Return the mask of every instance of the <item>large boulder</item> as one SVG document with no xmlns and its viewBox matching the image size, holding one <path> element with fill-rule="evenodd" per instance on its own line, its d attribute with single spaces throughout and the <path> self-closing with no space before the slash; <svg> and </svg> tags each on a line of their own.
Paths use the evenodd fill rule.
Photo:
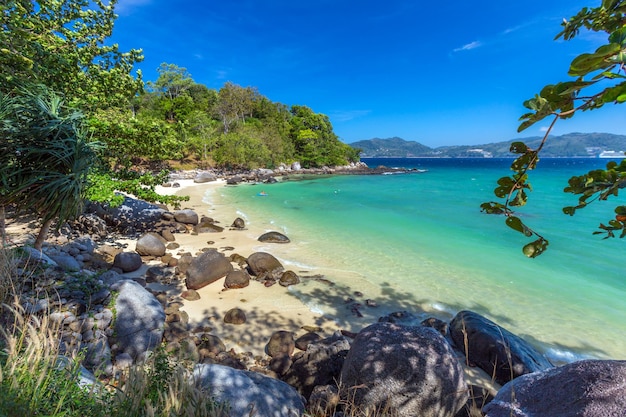
<svg viewBox="0 0 626 417">
<path fill-rule="evenodd" d="M 114 326 L 114 337 L 120 351 L 128 354 L 132 357 L 136 358 L 157 347 L 162 339 L 164 330 L 165 314 L 163 307 L 153 295 L 136 282 L 131 280 L 121 280 L 114 284 L 111 288 L 119 293 L 115 299 L 114 309 L 116 313 Z"/>
<path fill-rule="evenodd" d="M 142 266 L 143 262 L 141 256 L 136 252 L 120 252 L 114 257 L 113 267 L 119 268 L 124 273 L 136 271 Z"/>
<path fill-rule="evenodd" d="M 243 370 L 239 370 L 221 365 L 213 364 L 201 364 L 194 367 L 193 379 L 203 387 L 209 390 L 211 394 L 217 402 L 226 402 L 229 406 L 228 416 L 233 417 L 247 417 L 251 416 L 260 417 L 300 417 L 304 412 L 304 400 L 292 387 L 283 382 L 258 373 Z"/>
<path fill-rule="evenodd" d="M 585 360 L 522 376 L 504 385 L 493 400 L 482 409 L 488 417 L 554 417 L 626 417 L 626 361 Z"/>
<path fill-rule="evenodd" d="M 287 372 L 281 379 L 296 388 L 305 398 L 309 399 L 315 387 L 335 384 L 339 379 L 341 370 L 346 356 L 350 348 L 350 342 L 343 336 L 339 332 L 328 338 L 310 343 L 307 347 L 305 352 L 299 352 L 293 356 L 293 363 Z"/>
<path fill-rule="evenodd" d="M 157 257 L 165 255 L 166 251 L 166 247 L 162 237 L 161 237 L 155 233 L 146 233 L 139 238 L 136 243 L 136 251 L 139 255 L 144 256 L 153 256 Z"/>
<path fill-rule="evenodd" d="M 196 225 L 199 221 L 199 217 L 197 213 L 193 210 L 189 209 L 185 209 L 181 210 L 174 211 L 174 218 L 177 222 L 185 224 Z"/>
<path fill-rule="evenodd" d="M 435 329 L 418 326 L 403 326 L 391 323 L 376 323 L 360 331 L 354 340 L 345 360 L 341 373 L 341 397 L 367 412 L 384 408 L 397 417 L 452 417 L 465 404 L 468 397 L 463 370 L 448 342 Z"/>
<path fill-rule="evenodd" d="M 284 271 L 283 265 L 271 254 L 264 252 L 255 252 L 246 259 L 251 272 L 255 276 L 260 280 L 264 279 L 279 280 Z"/>
<path fill-rule="evenodd" d="M 194 183 L 200 183 L 213 182 L 213 181 L 217 180 L 217 176 L 214 173 L 210 172 L 200 172 L 198 173 L 197 173 L 194 179 Z"/>
<path fill-rule="evenodd" d="M 290 243 L 290 239 L 285 235 L 279 232 L 274 231 L 270 231 L 263 234 L 258 238 L 258 241 L 266 243 Z"/>
<path fill-rule="evenodd" d="M 551 368 L 553 366 L 548 359 L 535 349 L 527 342 L 509 331 L 477 313 L 470 311 L 460 311 L 450 323 L 450 334 L 455 344 L 459 350 L 466 353 L 469 363 L 481 368 L 489 375 L 493 375 L 496 382 L 502 385 L 518 376 Z"/>
<path fill-rule="evenodd" d="M 197 290 L 224 277 L 233 270 L 232 265 L 229 260 L 224 254 L 219 252 L 215 249 L 210 249 L 199 256 L 193 259 L 186 271 L 186 285 L 188 289 Z"/>
</svg>

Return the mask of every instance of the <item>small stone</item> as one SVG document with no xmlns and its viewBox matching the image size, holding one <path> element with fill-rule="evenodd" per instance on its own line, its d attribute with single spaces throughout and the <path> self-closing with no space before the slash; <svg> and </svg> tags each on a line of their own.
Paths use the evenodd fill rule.
<svg viewBox="0 0 626 417">
<path fill-rule="evenodd" d="M 195 301 L 200 299 L 201 298 L 198 292 L 194 290 L 186 290 L 181 293 L 181 297 L 186 300 L 191 301 Z"/>
<path fill-rule="evenodd" d="M 246 321 L 246 316 L 242 309 L 236 308 L 234 308 L 228 311 L 227 311 L 223 319 L 225 323 L 233 324 L 237 325 L 244 324 Z"/>
</svg>

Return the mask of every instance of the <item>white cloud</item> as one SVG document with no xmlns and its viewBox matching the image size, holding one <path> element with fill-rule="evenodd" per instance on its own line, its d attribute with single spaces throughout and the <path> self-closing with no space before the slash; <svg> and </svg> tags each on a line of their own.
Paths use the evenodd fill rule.
<svg viewBox="0 0 626 417">
<path fill-rule="evenodd" d="M 544 133 L 548 131 L 549 129 L 549 127 L 543 126 L 544 127 L 540 127 L 539 131 Z"/>
<path fill-rule="evenodd" d="M 478 48 L 484 45 L 483 44 L 483 43 L 479 41 L 474 41 L 453 50 L 455 52 L 466 51 Z"/>
</svg>

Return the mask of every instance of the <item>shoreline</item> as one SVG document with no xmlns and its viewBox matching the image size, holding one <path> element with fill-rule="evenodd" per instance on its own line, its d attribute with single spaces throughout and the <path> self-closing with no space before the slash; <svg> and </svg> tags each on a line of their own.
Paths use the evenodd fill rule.
<svg viewBox="0 0 626 417">
<path fill-rule="evenodd" d="M 235 208 L 225 205 L 216 206 L 215 192 L 226 184 L 224 179 L 195 185 L 192 180 L 177 180 L 181 186 L 177 188 L 158 187 L 157 192 L 189 196 L 190 200 L 181 204 L 181 208 L 190 208 L 202 215 L 214 218 L 224 229 L 222 233 L 188 234 L 176 234 L 176 242 L 181 246 L 176 252 L 190 252 L 195 255 L 205 247 L 215 247 L 227 256 L 236 253 L 246 257 L 255 252 L 264 251 L 272 254 L 285 266 L 285 270 L 294 270 L 300 277 L 301 283 L 290 287 L 283 287 L 277 284 L 266 288 L 260 281 L 251 280 L 249 286 L 239 289 L 224 289 L 223 278 L 198 290 L 201 299 L 194 301 L 180 300 L 183 305 L 180 309 L 188 314 L 190 325 L 209 327 L 211 333 L 221 339 L 229 351 L 259 358 L 266 355 L 265 346 L 274 332 L 282 330 L 292 332 L 295 339 L 313 330 L 323 338 L 328 337 L 337 332 L 356 334 L 363 328 L 377 322 L 379 317 L 389 313 L 408 309 L 405 305 L 367 305 L 366 295 L 354 289 L 356 285 L 350 287 L 306 270 L 287 254 L 289 245 L 260 243 L 256 238 L 270 229 L 252 223 L 251 227 L 247 224 L 245 230 L 232 230 L 228 228 L 238 215 Z M 495 393 L 499 386 L 481 368 L 466 366 L 462 352 L 457 352 L 460 362 L 464 368 L 467 382 L 483 386 Z M 223 318 L 226 312 L 233 308 L 240 308 L 246 315 L 246 323 L 238 325 L 224 323 Z M 322 297 L 325 311 L 308 304 L 304 299 L 310 297 L 312 301 L 317 297 Z M 431 317 L 435 314 L 423 312 Z"/>
<path fill-rule="evenodd" d="M 266 288 L 260 281 L 251 280 L 249 286 L 239 289 L 225 289 L 223 284 L 225 280 L 221 279 L 198 290 L 201 299 L 195 301 L 181 300 L 183 305 L 180 310 L 189 314 L 189 324 L 196 326 L 207 326 L 211 328 L 211 333 L 219 337 L 226 346 L 227 350 L 233 350 L 238 353 L 251 353 L 255 356 L 263 356 L 265 345 L 275 331 L 284 330 L 293 332 L 295 338 L 307 333 L 307 329 L 315 328 L 322 337 L 327 337 L 342 329 L 336 321 L 320 313 L 314 312 L 289 289 L 278 284 Z M 219 233 L 187 234 L 176 234 L 176 241 L 180 246 L 176 253 L 189 252 L 194 256 L 204 248 L 214 248 L 228 256 L 235 253 L 247 257 L 255 252 L 264 251 L 268 244 L 259 242 L 255 238 L 267 231 L 248 227 L 243 230 L 230 230 L 229 227 L 238 216 L 236 212 L 228 213 L 225 207 L 216 208 L 213 201 L 206 201 L 206 194 L 226 185 L 224 180 L 196 184 L 191 180 L 176 180 L 181 186 L 176 188 L 160 187 L 156 190 L 163 194 L 188 195 L 190 200 L 181 204 L 181 208 L 188 208 L 197 212 L 199 216 L 212 217 L 225 230 Z M 224 323 L 223 318 L 226 312 L 234 308 L 240 308 L 246 315 L 246 323 L 238 325 Z M 281 260 L 286 270 L 290 268 L 279 255 L 274 254 L 273 247 L 267 251 Z"/>
</svg>

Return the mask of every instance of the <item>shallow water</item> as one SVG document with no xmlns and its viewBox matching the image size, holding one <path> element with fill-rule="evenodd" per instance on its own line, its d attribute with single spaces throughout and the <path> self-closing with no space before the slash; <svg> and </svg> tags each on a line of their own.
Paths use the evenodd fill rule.
<svg viewBox="0 0 626 417">
<path fill-rule="evenodd" d="M 608 161 L 597 159 L 544 159 L 530 178 L 533 188 L 528 205 L 519 212 L 528 224 L 551 241 L 548 251 L 536 259 L 527 259 L 520 251 L 528 239 L 506 227 L 502 217 L 482 214 L 479 207 L 482 202 L 492 200 L 497 179 L 509 173 L 510 159 L 364 159 L 369 166 L 383 165 L 427 169 L 427 173 L 371 176 L 328 176 L 299 181 L 292 180 L 270 185 L 244 185 L 219 189 L 218 203 L 235 207 L 248 223 L 286 233 L 293 242 L 280 250 L 281 259 L 300 274 L 320 274 L 339 285 L 331 289 L 315 284 L 294 287 L 293 293 L 314 309 L 332 315 L 340 307 L 337 301 L 359 291 L 379 305 L 375 310 L 363 308 L 367 320 L 400 309 L 415 312 L 420 317 L 432 315 L 447 319 L 461 309 L 475 310 L 534 343 L 555 361 L 568 361 L 583 357 L 626 359 L 626 280 L 623 261 L 624 239 L 603 240 L 592 233 L 600 222 L 611 219 L 617 200 L 593 204 L 572 218 L 561 213 L 561 207 L 576 204 L 576 197 L 562 192 L 569 176 L 604 166 Z M 268 196 L 258 195 L 263 189 Z"/>
</svg>

